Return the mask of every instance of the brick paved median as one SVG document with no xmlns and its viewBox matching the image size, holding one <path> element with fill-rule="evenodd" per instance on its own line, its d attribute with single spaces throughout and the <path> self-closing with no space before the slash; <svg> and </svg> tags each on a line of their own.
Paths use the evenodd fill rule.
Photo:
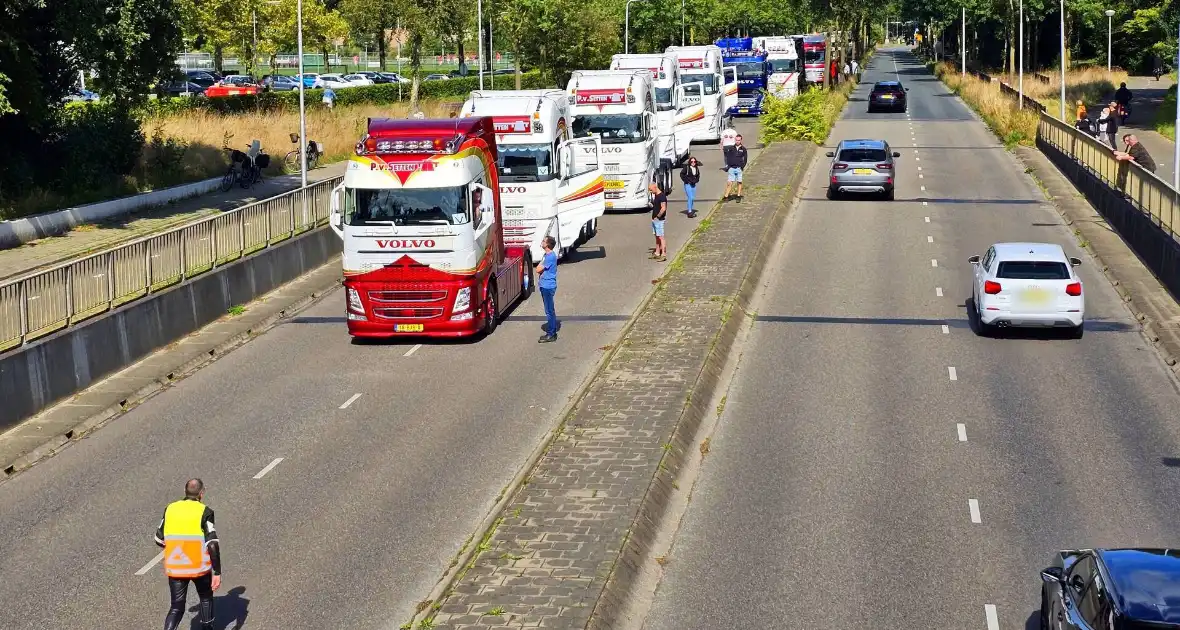
<svg viewBox="0 0 1180 630">
<path fill-rule="evenodd" d="M 679 490 L 674 481 L 681 462 L 697 453 L 693 439 L 700 421 L 715 410 L 705 409 L 766 257 L 816 147 L 807 143 L 781 143 L 767 147 L 747 171 L 744 204 L 726 203 L 712 212 L 668 271 L 653 296 L 626 331 L 620 345 L 589 386 L 555 438 L 502 513 L 493 534 L 479 544 L 478 554 L 441 602 L 426 604 L 432 627 L 457 629 L 493 627 L 610 628 L 625 602 L 632 580 L 644 562 L 654 561 L 647 552 L 670 496 Z"/>
</svg>

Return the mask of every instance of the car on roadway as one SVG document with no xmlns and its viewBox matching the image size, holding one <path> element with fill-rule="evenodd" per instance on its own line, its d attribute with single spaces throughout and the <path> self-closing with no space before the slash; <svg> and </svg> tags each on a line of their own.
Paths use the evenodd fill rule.
<svg viewBox="0 0 1180 630">
<path fill-rule="evenodd" d="M 881 140 L 856 139 L 841 141 L 835 151 L 825 154 L 833 160 L 829 169 L 829 185 L 827 193 L 828 199 L 837 199 L 844 193 L 873 193 L 882 195 L 886 200 L 892 201 L 894 197 L 896 172 L 896 159 L 901 157 L 900 153 L 891 151 L 887 142 Z"/>
<path fill-rule="evenodd" d="M 882 81 L 874 84 L 868 99 L 868 112 L 883 111 L 905 112 L 907 108 L 907 90 L 899 81 Z"/>
<path fill-rule="evenodd" d="M 1180 550 L 1152 548 L 1125 548 L 1121 549 L 1089 549 L 1060 551 L 1055 556 L 1052 565 L 1042 570 L 1040 626 L 1043 630 L 1180 630 Z"/>
<path fill-rule="evenodd" d="M 968 260 L 973 269 L 973 301 L 979 326 L 977 332 L 983 336 L 989 335 L 998 327 L 1048 327 L 1069 329 L 1075 339 L 1083 336 L 1084 301 L 1082 282 L 1073 269 L 1082 263 L 1078 258 L 1068 257 L 1060 245 L 1044 243 L 1008 242 L 994 244 L 981 256 L 971 256 Z"/>
</svg>

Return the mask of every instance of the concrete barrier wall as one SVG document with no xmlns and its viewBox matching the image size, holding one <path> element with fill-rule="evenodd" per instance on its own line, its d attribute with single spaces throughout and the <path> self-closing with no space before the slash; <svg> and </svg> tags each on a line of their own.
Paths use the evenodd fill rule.
<svg viewBox="0 0 1180 630">
<path fill-rule="evenodd" d="M 62 234 L 82 224 L 95 223 L 110 218 L 125 215 L 147 207 L 152 207 L 208 193 L 217 189 L 221 182 L 221 176 L 197 182 L 139 194 L 109 201 L 85 205 L 8 221 L 0 221 L 0 249 L 10 249 L 38 239 Z"/>
<path fill-rule="evenodd" d="M 325 227 L 302 235 L 282 245 L 262 250 L 234 264 L 214 270 L 166 291 L 126 305 L 104 316 L 96 318 L 0 356 L 0 431 L 5 430 L 51 405 L 80 391 L 119 370 L 221 318 L 233 306 L 249 302 L 321 266 L 342 251 L 341 242 L 332 230 Z"/>
<path fill-rule="evenodd" d="M 1110 186 L 1083 165 L 1051 144 L 1038 137 L 1037 146 L 1091 203 L 1174 298 L 1180 301 L 1180 242 L 1154 223 L 1152 217 L 1134 206 L 1122 192 Z"/>
</svg>

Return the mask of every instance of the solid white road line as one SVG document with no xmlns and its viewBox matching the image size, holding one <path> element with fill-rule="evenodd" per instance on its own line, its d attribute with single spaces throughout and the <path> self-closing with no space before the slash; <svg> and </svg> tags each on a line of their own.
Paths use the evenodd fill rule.
<svg viewBox="0 0 1180 630">
<path fill-rule="evenodd" d="M 978 500 L 974 499 L 970 499 L 968 500 L 971 519 L 972 523 L 976 523 L 977 524 L 981 523 L 981 520 Z"/>
<path fill-rule="evenodd" d="M 928 243 L 933 243 L 934 241 L 932 236 L 928 235 L 927 237 L 928 241 Z"/>
<path fill-rule="evenodd" d="M 163 552 L 160 552 L 151 560 L 141 568 L 137 571 L 135 573 L 136 576 L 140 576 L 144 575 L 153 567 L 163 559 Z"/>
<path fill-rule="evenodd" d="M 936 267 L 938 266 L 937 261 L 936 259 L 931 259 L 931 261 L 932 267 Z"/>
<path fill-rule="evenodd" d="M 936 296 L 939 297 L 943 297 L 943 291 L 941 287 L 936 287 Z"/>
<path fill-rule="evenodd" d="M 957 381 L 957 372 L 956 368 L 952 366 L 948 366 L 948 372 L 949 380 L 953 381 Z"/>
<path fill-rule="evenodd" d="M 256 480 L 260 479 L 277 466 L 284 458 L 278 457 L 280 458 L 276 458 L 260 471 L 252 478 Z"/>
<path fill-rule="evenodd" d="M 406 357 L 410 357 L 418 350 L 422 347 L 422 344 L 417 344 L 408 350 L 403 356 Z"/>
<path fill-rule="evenodd" d="M 363 395 L 360 393 L 356 393 L 340 406 L 339 409 L 345 409 L 349 407 L 353 403 Z"/>
<path fill-rule="evenodd" d="M 961 423 L 957 423 L 957 428 L 958 438 L 960 442 L 967 442 L 967 437 L 965 424 Z"/>
<path fill-rule="evenodd" d="M 949 334 L 949 326 L 945 324 L 941 326 L 942 332 L 944 334 Z"/>
<path fill-rule="evenodd" d="M 985 616 L 988 630 L 999 630 L 998 616 L 996 606 L 992 604 L 985 604 Z"/>
</svg>

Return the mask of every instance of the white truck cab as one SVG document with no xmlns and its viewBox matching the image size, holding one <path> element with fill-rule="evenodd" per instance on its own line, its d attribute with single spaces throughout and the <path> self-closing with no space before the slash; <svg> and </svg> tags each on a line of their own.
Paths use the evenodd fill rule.
<svg viewBox="0 0 1180 630">
<path fill-rule="evenodd" d="M 789 36 L 763 38 L 761 43 L 768 56 L 769 71 L 767 91 L 778 98 L 792 98 L 798 95 L 802 81 L 802 70 L 800 58 L 801 41 Z"/>
<path fill-rule="evenodd" d="M 497 147 L 498 186 L 503 208 L 503 228 L 506 245 L 528 247 L 534 261 L 543 257 L 542 239 L 548 234 L 556 239 L 558 258 L 595 235 L 598 221 L 605 209 L 600 140 L 592 137 L 574 139 L 572 133 L 572 105 L 563 89 L 533 90 L 473 91 L 462 107 L 460 116 L 465 118 L 486 116 L 492 118 Z"/>
<path fill-rule="evenodd" d="M 676 56 L 682 84 L 689 85 L 700 83 L 703 89 L 701 119 L 692 122 L 695 126 L 694 141 L 720 141 L 723 130 L 729 126 L 725 111 L 737 104 L 738 97 L 737 88 L 736 69 L 732 67 L 724 67 L 722 61 L 722 51 L 717 45 L 704 45 L 700 46 L 669 46 L 664 53 Z"/>
<path fill-rule="evenodd" d="M 662 164 L 669 170 L 681 164 L 689 155 L 691 143 L 695 134 L 694 124 L 703 118 L 703 82 L 697 82 L 687 86 L 682 83 L 676 55 L 666 54 L 617 54 L 612 56 L 611 70 L 649 70 L 652 74 L 655 93 L 656 115 L 659 131 L 660 152 Z"/>
<path fill-rule="evenodd" d="M 653 181 L 670 189 L 672 172 L 662 166 L 658 150 L 658 128 L 652 75 L 650 71 L 577 70 L 572 73 L 566 92 L 573 109 L 573 138 L 598 138 L 600 142 L 606 209 L 632 210 L 650 208 L 651 198 L 648 188 Z"/>
</svg>

